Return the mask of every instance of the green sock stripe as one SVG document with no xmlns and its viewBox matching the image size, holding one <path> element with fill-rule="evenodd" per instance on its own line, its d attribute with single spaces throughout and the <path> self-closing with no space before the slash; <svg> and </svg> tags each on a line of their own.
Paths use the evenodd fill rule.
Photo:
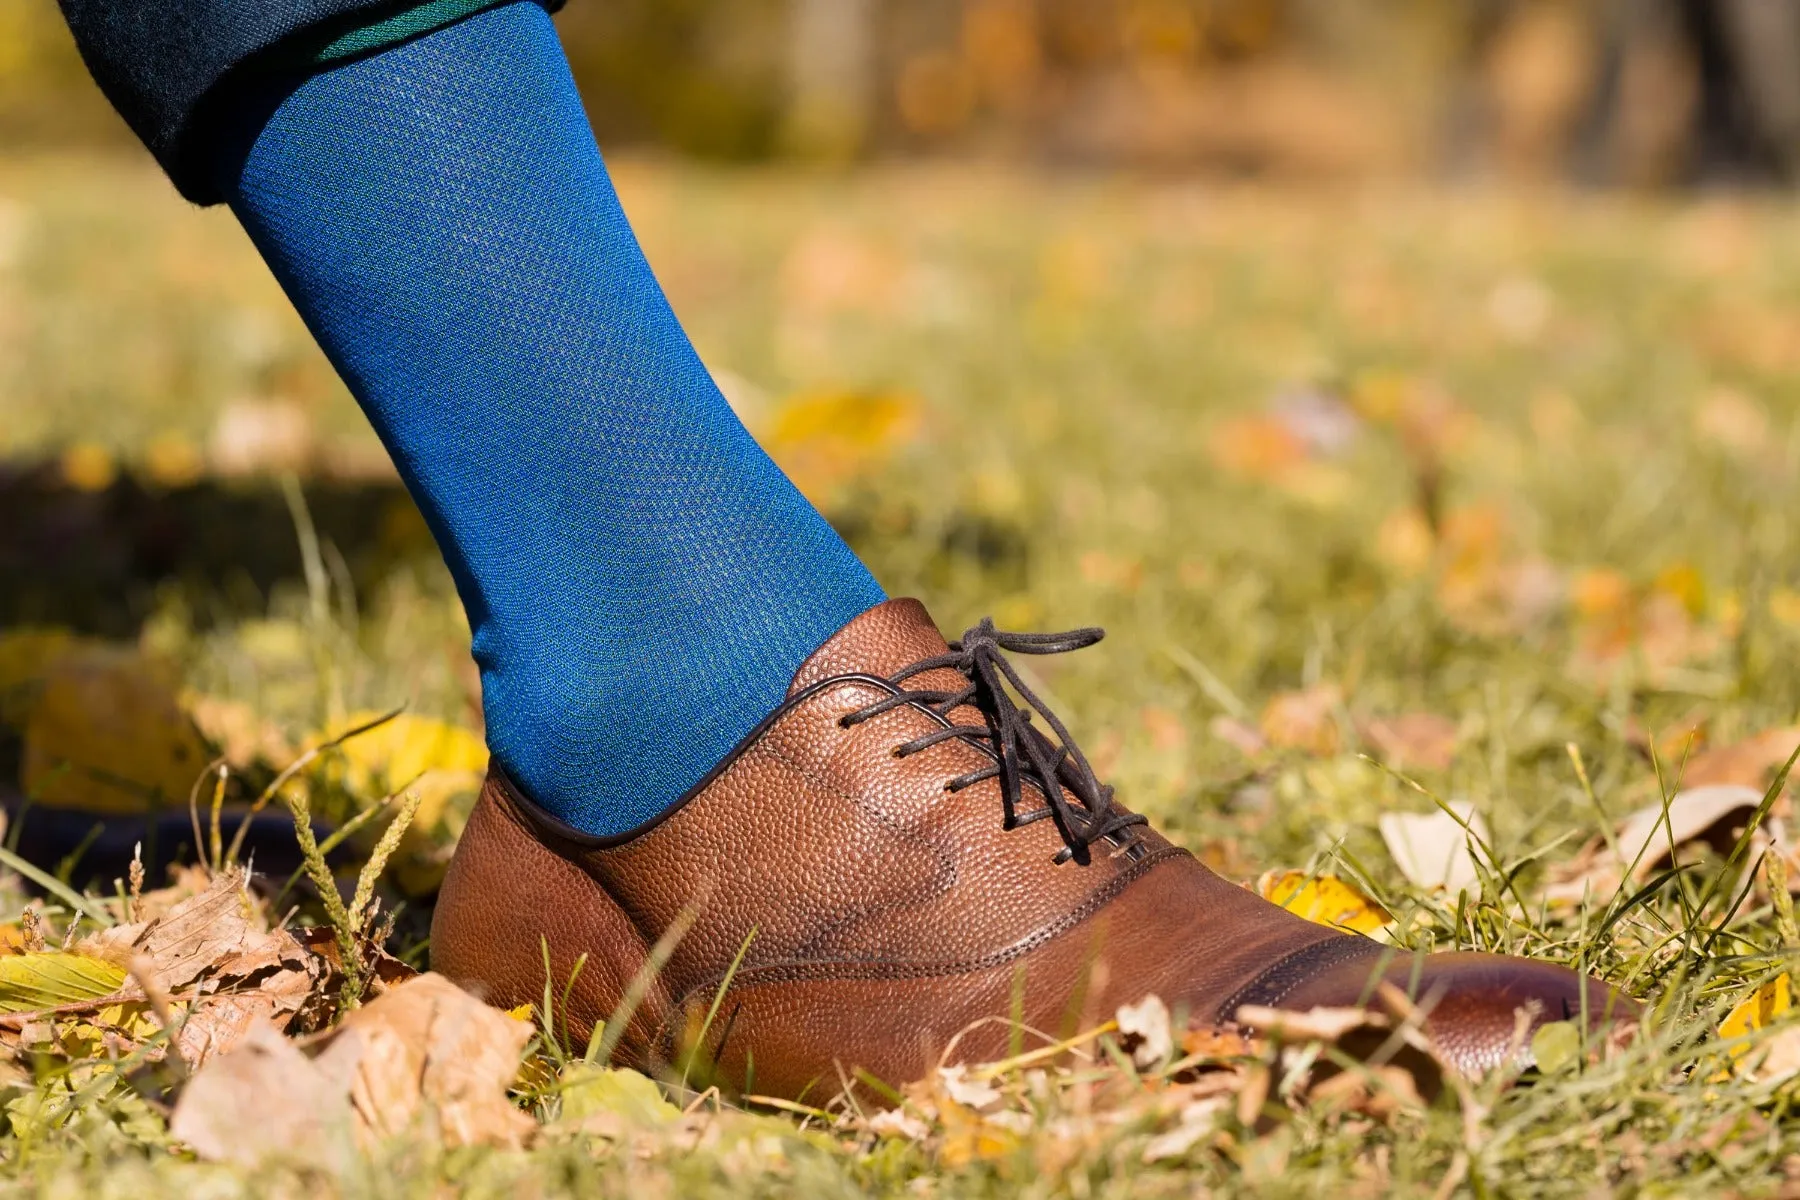
<svg viewBox="0 0 1800 1200">
<path fill-rule="evenodd" d="M 305 60 L 320 66 L 378 51 L 453 23 L 506 0 L 428 0 L 368 25 L 357 27 L 338 36 L 310 53 Z"/>
</svg>

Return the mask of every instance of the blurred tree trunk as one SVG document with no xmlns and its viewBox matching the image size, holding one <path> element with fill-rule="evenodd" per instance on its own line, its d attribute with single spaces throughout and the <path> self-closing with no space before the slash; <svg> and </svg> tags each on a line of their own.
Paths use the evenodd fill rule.
<svg viewBox="0 0 1800 1200">
<path fill-rule="evenodd" d="M 787 54 L 788 104 L 783 137 L 789 150 L 803 156 L 837 161 L 851 158 L 862 149 L 870 132 L 876 95 L 875 82 L 877 0 L 790 0 Z"/>
<path fill-rule="evenodd" d="M 1742 91 L 1759 139 L 1781 174 L 1790 181 L 1800 178 L 1800 0 L 1720 0 L 1721 30 L 1736 63 Z"/>
</svg>

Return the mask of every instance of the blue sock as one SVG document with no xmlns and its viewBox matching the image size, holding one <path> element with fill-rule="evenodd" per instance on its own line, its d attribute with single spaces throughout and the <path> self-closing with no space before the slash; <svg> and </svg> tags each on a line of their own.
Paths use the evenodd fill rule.
<svg viewBox="0 0 1800 1200">
<path fill-rule="evenodd" d="M 656 816 L 689 789 L 782 700 L 794 669 L 845 622 L 884 596 L 869 572 L 739 424 L 683 333 L 629 228 L 596 147 L 549 16 L 534 3 L 513 3 L 310 78 L 282 100 L 246 152 L 223 167 L 233 208 L 388 447 L 446 557 L 470 619 L 491 748 L 498 763 L 536 802 L 588 833 L 617 835 Z"/>
</svg>

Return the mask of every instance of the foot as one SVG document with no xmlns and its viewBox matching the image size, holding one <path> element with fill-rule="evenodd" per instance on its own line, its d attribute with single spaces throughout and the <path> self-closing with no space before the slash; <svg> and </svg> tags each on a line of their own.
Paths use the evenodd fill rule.
<svg viewBox="0 0 1800 1200">
<path fill-rule="evenodd" d="M 1099 634 L 1004 635 L 985 622 L 949 647 L 916 600 L 888 600 L 851 621 L 799 668 L 786 699 L 693 791 L 649 825 L 619 839 L 595 839 L 558 824 L 492 771 L 443 885 L 433 928 L 433 966 L 507 1007 L 546 996 L 545 947 L 558 1021 L 579 1046 L 595 1022 L 610 1019 L 640 972 L 650 980 L 618 1041 L 624 1059 L 650 1067 L 692 1052 L 726 1085 L 778 1096 L 831 1094 L 859 1068 L 893 1084 L 923 1076 L 954 1042 L 953 1057 L 974 1061 L 1003 1055 L 1018 1001 L 1027 1025 L 1053 1034 L 1087 1026 L 1152 992 L 1196 1024 L 1230 1020 L 1244 1004 L 1300 1009 L 1374 1002 L 1381 978 L 1399 985 L 1427 1014 L 1425 1027 L 1455 1067 L 1475 1073 L 1509 1058 L 1528 1064 L 1531 1031 L 1546 1021 L 1581 1018 L 1592 1024 L 1636 1012 L 1632 1002 L 1560 966 L 1485 954 L 1412 955 L 1305 921 L 1216 875 L 1112 800 L 1062 726 L 1035 698 L 999 652 L 1052 653 L 1090 644 Z M 660 938 L 668 958 L 653 976 L 643 968 Z"/>
</svg>

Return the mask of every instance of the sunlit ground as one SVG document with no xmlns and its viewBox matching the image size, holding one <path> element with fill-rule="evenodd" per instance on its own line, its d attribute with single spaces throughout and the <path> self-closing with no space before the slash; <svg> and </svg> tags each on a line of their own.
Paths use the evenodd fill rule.
<svg viewBox="0 0 1800 1200">
<path fill-rule="evenodd" d="M 1785 963 L 1781 913 L 1763 883 L 1711 856 L 1618 916 L 1616 875 L 1582 873 L 1587 842 L 1676 786 L 1683 757 L 1736 747 L 1800 717 L 1800 474 L 1800 208 L 1777 198 L 1502 195 L 1405 186 L 1302 191 L 1190 181 L 1020 174 L 947 165 L 881 168 L 855 174 L 737 173 L 628 161 L 615 165 L 626 207 L 678 311 L 739 412 L 896 594 L 920 595 L 950 633 L 990 612 L 1004 628 L 1107 627 L 1099 648 L 1032 667 L 1119 795 L 1234 879 L 1285 866 L 1337 873 L 1387 902 L 1405 943 L 1501 948 L 1581 963 L 1668 1005 L 1639 1050 L 1502 1097 L 1482 1116 L 1456 1101 L 1359 1128 L 1310 1116 L 1142 1163 L 1143 1123 L 1082 1134 L 1091 1171 L 1037 1178 L 1039 1190 L 1432 1188 L 1453 1166 L 1493 1188 L 1583 1192 L 1637 1178 L 1767 1191 L 1800 1146 L 1778 1081 L 1722 1078 L 1702 1043 L 1729 1006 Z M 452 593 L 369 430 L 227 213 L 187 208 L 147 166 L 47 158 L 0 169 L 0 453 L 32 471 L 0 539 L 5 621 L 81 625 L 173 662 L 187 693 L 230 709 L 253 762 L 353 713 L 398 705 L 478 732 L 478 698 Z M 991 1156 L 842 1140 L 805 1169 L 831 1185 L 983 1192 L 1067 1167 L 1067 1128 L 1041 1121 Z M 1512 886 L 1490 874 L 1463 906 L 1406 880 L 1376 830 L 1381 813 L 1433 811 L 1429 792 L 1480 812 Z M 180 581 L 159 583 L 103 501 L 139 484 L 196 543 L 159 551 Z M 319 514 L 325 572 L 307 592 L 292 517 L 273 481 L 294 473 Z M 606 1177 L 726 1187 L 714 1168 L 650 1150 Z M 1761 788 L 1792 743 L 1707 759 L 1708 780 Z M 459 825 L 453 801 L 427 833 L 444 846 Z"/>
</svg>

